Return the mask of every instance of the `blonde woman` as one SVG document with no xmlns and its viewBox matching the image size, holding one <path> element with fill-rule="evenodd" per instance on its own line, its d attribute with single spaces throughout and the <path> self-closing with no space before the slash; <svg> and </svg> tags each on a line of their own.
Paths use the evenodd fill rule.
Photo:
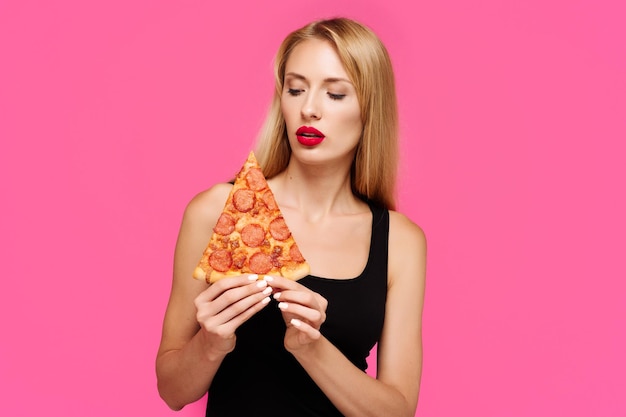
<svg viewBox="0 0 626 417">
<path fill-rule="evenodd" d="M 275 64 L 276 88 L 272 106 L 256 152 L 283 215 L 311 268 L 311 275 L 295 282 L 279 277 L 240 276 L 220 280 L 210 286 L 191 279 L 192 272 L 208 240 L 229 192 L 231 184 L 218 184 L 194 197 L 186 208 L 176 248 L 173 286 L 164 321 L 162 340 L 156 360 L 159 393 L 170 407 L 177 410 L 209 393 L 206 416 L 298 416 L 414 416 L 418 399 L 422 361 L 421 322 L 425 279 L 426 245 L 423 231 L 405 216 L 395 211 L 394 193 L 397 158 L 397 110 L 393 72 L 386 49 L 372 31 L 355 21 L 340 18 L 314 22 L 288 35 L 278 51 Z M 367 355 L 377 342 L 377 378 L 372 378 L 365 372 Z"/>
</svg>

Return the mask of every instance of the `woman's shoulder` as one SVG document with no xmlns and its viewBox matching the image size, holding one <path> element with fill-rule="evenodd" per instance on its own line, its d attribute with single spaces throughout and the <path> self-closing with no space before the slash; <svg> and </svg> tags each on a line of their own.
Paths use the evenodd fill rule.
<svg viewBox="0 0 626 417">
<path fill-rule="evenodd" d="M 208 220 L 213 220 L 217 218 L 223 209 L 225 202 L 232 188 L 232 184 L 228 183 L 217 183 L 211 187 L 196 194 L 188 203 L 186 207 L 184 216 L 188 219 L 197 221 Z"/>
<path fill-rule="evenodd" d="M 389 233 L 389 278 L 391 283 L 403 277 L 422 276 L 425 268 L 427 243 L 425 234 L 422 228 L 405 215 L 396 211 L 390 210 Z"/>
<path fill-rule="evenodd" d="M 393 210 L 389 210 L 390 224 L 390 240 L 399 239 L 402 241 L 410 241 L 420 245 L 424 244 L 425 246 L 426 238 L 425 233 L 421 227 L 404 214 Z"/>
<path fill-rule="evenodd" d="M 232 188 L 232 184 L 228 183 L 218 183 L 194 195 L 187 205 L 187 209 L 195 210 L 199 210 L 214 206 L 218 203 L 223 206 Z"/>
</svg>

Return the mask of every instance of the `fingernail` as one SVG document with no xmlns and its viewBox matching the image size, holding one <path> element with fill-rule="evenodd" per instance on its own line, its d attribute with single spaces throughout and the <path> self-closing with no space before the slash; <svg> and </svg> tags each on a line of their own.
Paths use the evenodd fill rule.
<svg viewBox="0 0 626 417">
<path fill-rule="evenodd" d="M 258 288 L 262 288 L 267 286 L 267 282 L 263 280 L 259 280 L 256 284 L 256 285 Z"/>
<path fill-rule="evenodd" d="M 288 303 L 284 302 L 280 302 L 278 305 L 278 307 L 282 310 L 284 310 L 288 308 Z"/>
<path fill-rule="evenodd" d="M 263 281 L 264 280 L 268 282 L 272 282 L 273 281 L 273 277 L 269 276 L 268 277 L 267 275 L 263 277 Z"/>
<path fill-rule="evenodd" d="M 272 294 L 270 293 L 274 290 L 270 287 L 267 287 L 262 293 L 266 295 Z"/>
<path fill-rule="evenodd" d="M 271 298 L 270 297 L 266 297 L 262 300 L 261 301 L 262 304 L 266 304 L 270 302 L 271 300 Z"/>
<path fill-rule="evenodd" d="M 256 281 L 258 279 L 258 275 L 256 274 L 252 274 L 248 276 L 248 280 L 252 281 Z"/>
<path fill-rule="evenodd" d="M 300 320 L 294 318 L 290 320 L 290 322 L 293 326 L 298 327 L 302 324 Z"/>
<path fill-rule="evenodd" d="M 279 297 L 283 294 L 280 292 L 278 292 L 273 295 L 274 299 L 277 299 L 275 300 L 279 299 Z"/>
</svg>

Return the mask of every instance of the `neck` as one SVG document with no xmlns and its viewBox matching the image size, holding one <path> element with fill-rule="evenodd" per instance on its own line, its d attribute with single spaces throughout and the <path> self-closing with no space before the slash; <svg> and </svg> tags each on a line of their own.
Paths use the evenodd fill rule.
<svg viewBox="0 0 626 417">
<path fill-rule="evenodd" d="M 320 221 L 328 215 L 352 213 L 362 210 L 362 202 L 352 194 L 350 179 L 350 165 L 342 164 L 319 166 L 305 166 L 292 160 L 286 170 L 270 180 L 270 185 L 281 208 L 297 210 L 310 222 Z"/>
</svg>

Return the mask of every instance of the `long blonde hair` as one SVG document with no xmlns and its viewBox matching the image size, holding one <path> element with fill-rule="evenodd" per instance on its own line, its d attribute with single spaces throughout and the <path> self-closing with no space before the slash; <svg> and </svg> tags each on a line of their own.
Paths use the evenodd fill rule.
<svg viewBox="0 0 626 417">
<path fill-rule="evenodd" d="M 292 50 L 303 41 L 310 39 L 321 39 L 329 42 L 334 47 L 356 90 L 361 110 L 361 117 L 364 126 L 362 137 L 358 144 L 351 172 L 351 183 L 354 194 L 390 209 L 395 209 L 395 192 L 398 156 L 398 117 L 394 75 L 388 52 L 380 40 L 370 29 L 355 21 L 344 18 L 315 21 L 289 34 L 280 46 L 274 63 L 275 85 L 274 97 L 264 126 L 260 134 L 256 154 L 266 176 L 270 178 L 281 172 L 287 167 L 291 153 L 287 137 L 286 128 L 280 105 L 284 82 L 285 66 Z"/>
</svg>

